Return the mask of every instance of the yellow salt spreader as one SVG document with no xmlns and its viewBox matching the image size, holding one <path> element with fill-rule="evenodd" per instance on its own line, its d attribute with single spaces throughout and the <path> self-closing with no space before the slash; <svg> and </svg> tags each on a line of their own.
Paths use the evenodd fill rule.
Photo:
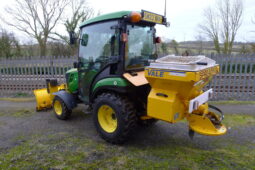
<svg viewBox="0 0 255 170">
<path fill-rule="evenodd" d="M 208 105 L 208 100 L 213 96 L 213 90 L 211 89 L 204 92 L 202 89 L 206 86 L 213 76 L 219 72 L 219 65 L 213 60 L 204 56 L 178 56 L 170 55 L 151 62 L 150 66 L 145 69 L 145 76 L 151 86 L 151 90 L 148 97 L 147 110 L 147 116 L 143 118 L 153 118 L 163 120 L 171 123 L 175 123 L 185 118 L 189 121 L 190 134 L 191 138 L 195 132 L 205 135 L 209 135 L 214 136 L 226 134 L 227 128 L 220 122 L 223 120 L 224 116 L 220 109 L 219 109 L 214 106 Z M 210 108 L 220 113 L 220 115 L 208 110 Z"/>
</svg>

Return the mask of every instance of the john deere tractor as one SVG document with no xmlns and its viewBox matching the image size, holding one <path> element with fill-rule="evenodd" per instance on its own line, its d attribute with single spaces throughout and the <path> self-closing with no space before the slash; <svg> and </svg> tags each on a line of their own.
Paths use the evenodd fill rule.
<svg viewBox="0 0 255 170">
<path fill-rule="evenodd" d="M 203 93 L 203 88 L 219 70 L 219 66 L 212 60 L 204 56 L 176 56 L 170 55 L 160 58 L 157 55 L 156 45 L 160 40 L 156 35 L 155 24 L 168 25 L 165 17 L 154 13 L 142 10 L 141 12 L 123 11 L 102 15 L 86 21 L 81 24 L 80 29 L 78 61 L 74 63 L 74 68 L 66 72 L 66 84 L 59 85 L 55 80 L 47 80 L 47 89 L 40 89 L 34 91 L 37 101 L 37 110 L 52 107 L 57 118 L 65 120 L 71 115 L 72 109 L 76 107 L 78 103 L 83 103 L 89 106 L 92 110 L 94 124 L 98 132 L 102 138 L 111 143 L 121 143 L 125 141 L 133 129 L 139 125 L 153 125 L 157 120 L 161 120 L 171 123 L 175 123 L 186 118 L 188 122 L 189 135 L 193 136 L 194 132 L 206 135 L 222 135 L 226 133 L 226 128 L 220 121 L 224 118 L 219 109 L 208 105 L 207 101 L 213 94 L 212 88 Z M 219 114 L 212 112 L 209 108 L 216 110 Z M 73 35 L 70 40 L 73 41 Z"/>
</svg>

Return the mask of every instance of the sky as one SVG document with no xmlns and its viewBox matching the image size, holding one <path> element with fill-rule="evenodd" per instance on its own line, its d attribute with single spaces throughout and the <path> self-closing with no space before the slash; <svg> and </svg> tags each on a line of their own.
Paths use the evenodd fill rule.
<svg viewBox="0 0 255 170">
<path fill-rule="evenodd" d="M 209 6 L 214 4 L 216 0 L 167 0 L 167 18 L 171 25 L 170 27 L 166 27 L 161 25 L 157 26 L 157 35 L 169 39 L 174 39 L 178 41 L 184 41 L 195 40 L 198 33 L 198 24 L 203 21 L 203 10 Z M 140 11 L 143 9 L 149 11 L 160 14 L 164 15 L 164 6 L 165 0 L 101 0 L 87 0 L 90 6 L 96 10 L 94 11 L 100 11 L 100 14 L 104 14 L 123 10 Z M 243 22 L 235 41 L 244 41 L 255 42 L 255 31 L 255 24 L 251 24 L 251 20 L 253 16 L 255 19 L 255 0 L 243 0 L 244 6 L 244 11 Z M 4 7 L 12 4 L 15 0 L 0 0 L 0 15 L 4 16 Z M 10 28 L 12 31 L 22 39 L 26 39 L 24 35 L 15 30 Z M 65 31 L 60 26 L 57 30 L 60 32 Z M 1 26 L 6 27 L 0 20 Z"/>
</svg>

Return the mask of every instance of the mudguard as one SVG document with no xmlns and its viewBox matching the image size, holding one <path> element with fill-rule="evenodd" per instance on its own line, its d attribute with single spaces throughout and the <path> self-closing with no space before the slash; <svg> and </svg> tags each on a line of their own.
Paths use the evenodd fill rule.
<svg viewBox="0 0 255 170">
<path fill-rule="evenodd" d="M 62 99 L 63 101 L 66 105 L 69 110 L 71 110 L 77 106 L 77 102 L 74 96 L 71 94 L 63 90 L 59 91 L 55 93 L 52 94 L 55 95 Z"/>
</svg>

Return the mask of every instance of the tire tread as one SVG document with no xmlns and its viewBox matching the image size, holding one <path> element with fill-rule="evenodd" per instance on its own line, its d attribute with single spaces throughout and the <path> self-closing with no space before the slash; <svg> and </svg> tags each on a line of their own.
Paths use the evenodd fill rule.
<svg viewBox="0 0 255 170">
<path fill-rule="evenodd" d="M 114 138 L 112 139 L 99 133 L 102 138 L 108 142 L 115 144 L 120 144 L 124 142 L 128 137 L 134 128 L 135 128 L 137 119 L 136 112 L 136 111 L 133 104 L 127 97 L 118 95 L 119 94 L 111 93 L 102 93 L 101 95 L 97 96 L 93 105 L 93 108 L 95 109 L 95 108 L 96 103 L 97 103 L 103 100 L 115 101 L 115 103 L 117 106 L 117 107 L 121 108 L 121 116 L 123 116 L 124 124 L 122 133 L 117 136 L 117 138 Z M 98 114 L 95 111 L 95 110 L 94 111 L 94 114 Z"/>
</svg>

